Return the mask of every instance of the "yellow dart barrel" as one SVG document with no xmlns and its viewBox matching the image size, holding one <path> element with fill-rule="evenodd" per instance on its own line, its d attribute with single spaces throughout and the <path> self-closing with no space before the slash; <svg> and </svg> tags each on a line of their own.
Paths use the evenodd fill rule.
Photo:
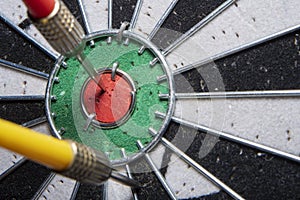
<svg viewBox="0 0 300 200">
<path fill-rule="evenodd" d="M 23 155 L 32 160 L 55 170 L 63 175 L 84 183 L 100 185 L 109 178 L 111 177 L 129 186 L 136 187 L 140 187 L 140 183 L 114 171 L 111 166 L 111 163 L 103 152 L 97 151 L 82 144 L 71 141 L 60 140 L 53 137 L 38 133 L 32 130 L 2 119 L 0 119 L 0 146 Z"/>
<path fill-rule="evenodd" d="M 74 153 L 72 147 L 69 142 L 62 140 L 57 139 L 53 137 L 38 133 L 30 129 L 26 128 L 20 126 L 2 119 L 0 119 L 0 146 L 15 152 L 21 154 L 30 159 L 46 166 L 55 170 L 61 171 L 66 169 L 73 163 L 74 157 Z"/>
</svg>

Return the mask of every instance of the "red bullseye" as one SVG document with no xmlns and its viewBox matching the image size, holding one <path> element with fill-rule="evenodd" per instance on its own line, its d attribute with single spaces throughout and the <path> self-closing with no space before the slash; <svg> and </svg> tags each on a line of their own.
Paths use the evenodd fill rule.
<svg viewBox="0 0 300 200">
<path fill-rule="evenodd" d="M 134 100 L 133 91 L 134 91 L 134 87 L 130 80 L 124 75 L 120 73 L 116 73 L 114 80 L 112 80 L 112 75 L 111 71 L 106 71 L 99 74 L 99 81 L 104 89 L 104 92 L 93 80 L 89 80 L 85 85 L 84 90 L 82 94 L 83 105 L 85 109 L 87 115 L 96 114 L 95 119 L 103 125 L 115 125 L 119 123 L 127 117 L 132 109 L 132 105 Z"/>
</svg>

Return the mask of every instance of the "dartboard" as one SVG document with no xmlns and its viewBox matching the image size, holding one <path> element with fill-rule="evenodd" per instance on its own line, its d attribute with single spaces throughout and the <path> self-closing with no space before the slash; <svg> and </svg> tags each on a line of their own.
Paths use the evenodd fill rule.
<svg viewBox="0 0 300 200">
<path fill-rule="evenodd" d="M 6 1 L 1 3 L 0 42 L 0 117 L 45 134 L 62 139 L 71 139 L 105 153 L 116 170 L 140 182 L 144 187 L 133 189 L 111 179 L 99 186 L 80 183 L 60 175 L 15 153 L 0 148 L 0 199 L 231 199 L 300 199 L 300 127 L 298 121 L 300 114 L 300 64 L 300 26 L 299 1 L 259 0 L 219 0 L 203 1 L 181 0 L 89 0 L 68 1 L 64 2 L 84 28 L 86 34 L 83 53 L 97 71 L 103 90 L 92 80 L 75 57 L 64 57 L 58 54 L 41 35 L 28 18 L 26 8 L 22 2 Z"/>
</svg>

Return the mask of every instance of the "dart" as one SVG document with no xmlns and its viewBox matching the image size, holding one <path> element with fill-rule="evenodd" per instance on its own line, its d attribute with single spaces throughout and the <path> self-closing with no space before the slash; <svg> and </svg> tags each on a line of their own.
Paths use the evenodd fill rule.
<svg viewBox="0 0 300 200">
<path fill-rule="evenodd" d="M 0 118 L 11 121 L 22 126 L 58 139 L 63 142 L 65 156 L 54 158 L 45 156 L 34 163 L 30 158 L 0 147 L 0 199 L 135 199 L 229 199 L 297 199 L 300 191 L 297 186 L 300 172 L 299 141 L 299 82 L 300 16 L 298 10 L 300 1 L 290 1 L 284 4 L 280 1 L 214 0 L 208 1 L 164 0 L 138 0 L 134 1 L 114 0 L 97 1 L 79 0 L 30 0 L 18 1 L 8 0 L 1 3 L 0 20 L 1 43 L 0 54 Z M 104 176 L 96 179 L 76 173 L 79 171 L 83 173 L 92 168 L 83 165 L 83 169 L 69 165 L 67 161 L 77 158 L 80 148 L 101 156 L 97 163 L 103 168 L 91 173 Z M 53 163 L 66 163 L 59 166 L 47 164 L 51 159 Z M 130 189 L 131 180 L 137 180 Z M 26 142 L 35 136 L 28 136 Z M 71 16 L 79 22 L 78 26 Z M 58 153 L 50 148 L 49 152 Z M 143 187 L 137 188 L 138 182 Z"/>
<path fill-rule="evenodd" d="M 79 23 L 62 1 L 58 0 L 23 0 L 28 9 L 28 15 L 38 29 L 45 38 L 54 49 L 64 56 L 68 57 L 75 56 L 85 70 L 88 74 L 91 79 L 104 91 L 104 88 L 98 78 L 98 74 L 93 65 L 86 56 L 82 52 L 85 46 L 85 44 L 83 40 L 85 35 L 83 29 Z"/>
<path fill-rule="evenodd" d="M 0 119 L 0 146 L 23 155 L 28 158 L 36 162 L 46 166 L 63 175 L 81 182 L 86 183 L 99 185 L 111 177 L 116 180 L 126 185 L 133 187 L 141 187 L 141 185 L 136 181 L 116 172 L 112 167 L 110 162 L 104 153 L 92 149 L 82 144 L 77 143 L 70 140 L 60 140 L 53 137 L 38 133 L 30 129 L 25 128 L 5 120 Z"/>
</svg>

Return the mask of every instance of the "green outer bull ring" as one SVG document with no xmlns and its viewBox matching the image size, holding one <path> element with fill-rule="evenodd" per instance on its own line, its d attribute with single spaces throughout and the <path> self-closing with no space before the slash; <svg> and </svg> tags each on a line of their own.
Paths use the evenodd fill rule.
<svg viewBox="0 0 300 200">
<path fill-rule="evenodd" d="M 171 71 L 164 57 L 161 52 L 154 44 L 142 37 L 132 32 L 128 31 L 123 31 L 123 38 L 128 38 L 136 42 L 145 46 L 153 55 L 157 57 L 164 72 L 167 78 L 169 93 L 168 109 L 167 110 L 166 117 L 163 121 L 161 126 L 159 130 L 157 130 L 157 135 L 153 136 L 152 140 L 146 145 L 137 153 L 127 157 L 116 160 L 112 160 L 113 167 L 122 166 L 131 162 L 139 158 L 152 149 L 158 143 L 168 127 L 174 112 L 175 106 L 175 92 L 173 76 Z M 52 133 L 56 138 L 62 139 L 62 133 L 55 125 L 54 118 L 53 114 L 51 110 L 51 103 L 53 99 L 52 93 L 53 84 L 57 81 L 56 76 L 60 68 L 63 63 L 65 58 L 62 56 L 60 56 L 55 65 L 55 66 L 50 75 L 46 91 L 46 98 L 45 102 L 46 106 L 46 115 L 49 122 Z M 112 37 L 116 36 L 119 32 L 118 30 L 106 30 L 93 33 L 85 37 L 83 43 L 102 37 Z"/>
</svg>

